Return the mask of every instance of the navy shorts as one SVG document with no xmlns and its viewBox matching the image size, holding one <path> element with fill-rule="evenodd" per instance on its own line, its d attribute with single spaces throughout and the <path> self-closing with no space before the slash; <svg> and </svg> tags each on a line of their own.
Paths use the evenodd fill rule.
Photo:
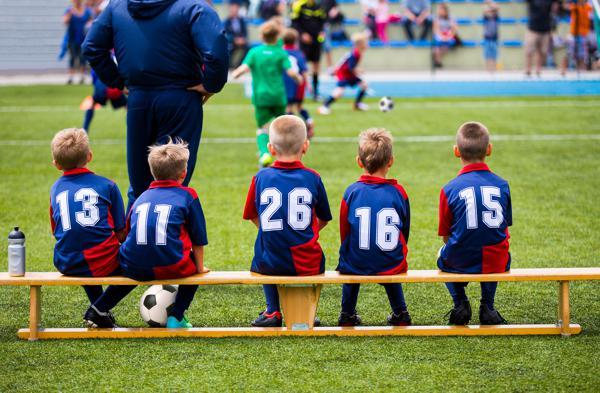
<svg viewBox="0 0 600 393">
<path fill-rule="evenodd" d="M 337 87 L 343 87 L 341 88 L 350 87 L 354 87 L 361 83 L 363 81 L 359 78 L 352 78 L 354 79 L 350 79 L 338 80 L 337 85 Z"/>
</svg>

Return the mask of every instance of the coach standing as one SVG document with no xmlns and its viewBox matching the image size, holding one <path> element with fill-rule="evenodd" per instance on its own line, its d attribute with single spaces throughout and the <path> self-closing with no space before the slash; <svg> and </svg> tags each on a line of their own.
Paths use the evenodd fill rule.
<svg viewBox="0 0 600 393">
<path fill-rule="evenodd" d="M 203 113 L 202 105 L 209 97 L 222 89 L 227 80 L 228 60 L 227 41 L 218 14 L 203 0 L 112 0 L 93 24 L 83 44 L 83 53 L 101 80 L 110 87 L 129 89 L 127 121 L 127 156 L 130 185 L 129 196 L 129 206 L 153 181 L 147 161 L 147 147 L 157 143 L 165 143 L 169 137 L 180 138 L 189 143 L 190 157 L 184 185 L 189 183 L 194 169 L 202 131 Z M 116 64 L 110 52 L 114 49 Z"/>
</svg>

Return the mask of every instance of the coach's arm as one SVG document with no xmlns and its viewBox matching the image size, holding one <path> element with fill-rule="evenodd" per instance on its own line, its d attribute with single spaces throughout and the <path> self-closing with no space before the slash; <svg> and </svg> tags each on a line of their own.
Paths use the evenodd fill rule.
<svg viewBox="0 0 600 393">
<path fill-rule="evenodd" d="M 88 33 L 82 46 L 82 52 L 102 82 L 108 86 L 114 88 L 123 89 L 125 86 L 125 82 L 119 73 L 117 65 L 113 59 L 112 52 L 114 45 L 113 39 L 112 16 L 112 10 L 110 4 L 107 7 L 93 23 Z"/>
</svg>

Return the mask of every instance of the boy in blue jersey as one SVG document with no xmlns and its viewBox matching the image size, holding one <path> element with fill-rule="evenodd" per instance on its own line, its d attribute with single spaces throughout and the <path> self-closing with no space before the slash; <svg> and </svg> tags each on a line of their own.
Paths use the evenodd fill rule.
<svg viewBox="0 0 600 393">
<path fill-rule="evenodd" d="M 394 179 L 385 178 L 394 161 L 392 136 L 387 130 L 373 128 L 360 134 L 357 164 L 364 172 L 357 182 L 347 188 L 341 203 L 340 214 L 340 230 L 341 242 L 339 262 L 337 269 L 343 274 L 364 275 L 392 275 L 407 272 L 407 245 L 410 229 L 410 207 L 406 190 Z M 401 283 L 382 284 L 386 291 L 392 310 L 387 319 L 388 324 L 399 326 L 411 325 L 411 318 L 407 310 Z M 342 294 L 342 309 L 338 322 L 339 326 L 355 326 L 361 324 L 361 320 L 355 309 L 361 284 L 344 284 Z"/>
<path fill-rule="evenodd" d="M 54 167 L 63 172 L 63 176 L 56 181 L 50 190 L 50 216 L 51 226 L 56 242 L 54 250 L 54 265 L 61 274 L 85 277 L 101 277 L 120 274 L 118 255 L 120 243 L 125 237 L 125 216 L 123 202 L 118 186 L 113 182 L 90 171 L 87 167 L 92 158 L 88 137 L 84 130 L 72 128 L 59 131 L 52 140 L 51 145 Z M 83 287 L 92 305 L 104 294 L 101 285 L 87 285 Z M 111 314 L 107 313 L 101 327 L 114 327 L 114 319 Z M 111 296 L 123 290 L 117 286 L 109 286 L 106 291 Z"/>
<path fill-rule="evenodd" d="M 121 89 L 115 88 L 110 88 L 103 83 L 97 76 L 95 72 L 92 69 L 91 73 L 94 89 L 92 99 L 90 102 L 90 106 L 86 110 L 84 117 L 83 129 L 89 133 L 92 120 L 94 116 L 96 104 L 104 107 L 109 99 L 114 110 L 127 106 L 127 98 Z"/>
<path fill-rule="evenodd" d="M 285 115 L 277 118 L 271 123 L 269 131 L 270 142 L 268 146 L 269 152 L 277 159 L 271 167 L 260 170 L 253 178 L 247 197 L 243 216 L 244 220 L 251 220 L 258 228 L 251 271 L 268 275 L 278 275 L 305 276 L 323 273 L 325 266 L 325 257 L 318 241 L 320 231 L 332 218 L 326 191 L 319 174 L 303 165 L 301 161 L 309 146 L 305 124 L 300 118 L 290 115 Z M 282 323 L 278 294 L 276 285 L 263 285 L 267 307 L 251 325 L 259 327 L 281 327 Z"/>
<path fill-rule="evenodd" d="M 308 140 L 314 136 L 314 122 L 307 110 L 303 107 L 303 103 L 307 86 L 308 75 L 308 71 L 306 59 L 302 51 L 297 47 L 298 37 L 298 32 L 294 29 L 289 28 L 284 31 L 282 39 L 283 39 L 284 49 L 288 53 L 290 62 L 293 69 L 303 77 L 302 83 L 298 83 L 285 72 L 283 76 L 287 98 L 287 106 L 286 110 L 287 114 L 291 114 L 298 113 L 306 123 L 307 128 Z"/>
<path fill-rule="evenodd" d="M 182 185 L 187 173 L 187 165 L 190 153 L 185 143 L 168 141 L 168 144 L 152 146 L 149 150 L 148 162 L 154 179 L 149 188 L 137 198 L 131 209 L 127 221 L 128 235 L 120 250 L 119 256 L 124 275 L 137 280 L 146 281 L 156 279 L 164 279 L 181 278 L 208 271 L 203 264 L 203 248 L 208 244 L 204 214 L 195 190 Z M 167 328 L 188 328 L 192 327 L 184 313 L 189 308 L 198 287 L 197 285 L 179 285 L 175 303 L 168 316 Z"/>
<path fill-rule="evenodd" d="M 455 156 L 461 159 L 463 167 L 458 176 L 443 187 L 440 194 L 439 215 L 439 235 L 443 237 L 445 245 L 441 248 L 437 263 L 442 272 L 478 274 L 507 272 L 510 268 L 509 237 L 508 227 L 512 225 L 512 212 L 510 191 L 507 181 L 492 173 L 485 163 L 485 157 L 491 155 L 492 147 L 489 141 L 489 132 L 483 124 L 476 122 L 467 122 L 458 129 L 454 151 Z M 449 313 L 449 324 L 467 325 L 471 318 L 471 308 L 465 289 L 468 283 L 446 283 L 455 305 Z M 480 323 L 484 325 L 502 324 L 507 322 L 494 307 L 494 300 L 498 282 L 481 282 L 482 294 L 479 315 Z"/>
</svg>

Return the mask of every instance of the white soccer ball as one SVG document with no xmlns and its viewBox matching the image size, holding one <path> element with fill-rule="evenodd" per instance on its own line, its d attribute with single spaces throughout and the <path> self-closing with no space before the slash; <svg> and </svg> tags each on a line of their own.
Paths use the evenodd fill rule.
<svg viewBox="0 0 600 393">
<path fill-rule="evenodd" d="M 380 99 L 379 104 L 379 108 L 383 113 L 391 111 L 394 107 L 394 103 L 392 99 L 390 97 L 386 96 Z"/>
<path fill-rule="evenodd" d="M 178 287 L 174 285 L 153 285 L 145 291 L 140 300 L 140 304 L 139 306 L 142 319 L 151 327 L 164 327 L 166 324 L 169 312 L 174 305 Z"/>
</svg>

